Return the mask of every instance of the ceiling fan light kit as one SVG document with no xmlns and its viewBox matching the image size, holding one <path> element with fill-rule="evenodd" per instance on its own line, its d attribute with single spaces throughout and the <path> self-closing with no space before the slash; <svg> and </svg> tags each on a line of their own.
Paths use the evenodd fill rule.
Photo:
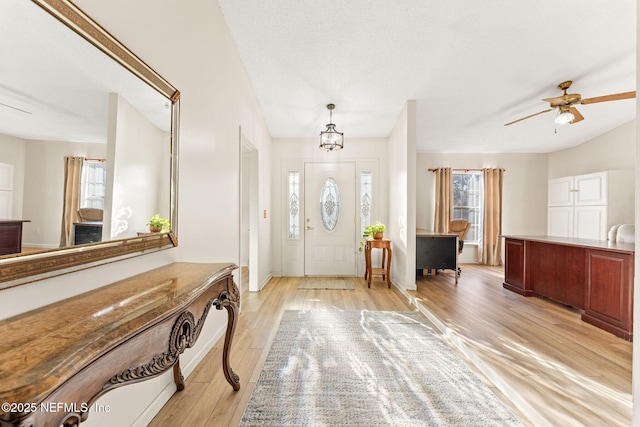
<svg viewBox="0 0 640 427">
<path fill-rule="evenodd" d="M 542 100 L 549 103 L 550 108 L 516 120 L 505 124 L 507 126 L 544 113 L 557 109 L 558 113 L 554 121 L 557 124 L 575 124 L 585 119 L 580 112 L 573 105 L 583 105 L 595 103 L 635 98 L 637 93 L 633 91 L 584 99 L 583 100 L 581 94 L 568 94 L 567 91 L 572 84 L 572 81 L 565 81 L 556 86 L 563 91 L 563 95 L 553 98 L 546 98 Z"/>
<path fill-rule="evenodd" d="M 328 152 L 340 150 L 344 148 L 344 140 L 343 133 L 339 132 L 335 129 L 335 125 L 332 121 L 332 112 L 335 108 L 335 104 L 328 104 L 327 108 L 330 112 L 330 122 L 327 126 L 325 130 L 320 133 L 320 143 L 319 148 Z"/>
<path fill-rule="evenodd" d="M 574 121 L 575 117 L 569 110 L 568 108 L 564 107 L 559 109 L 558 114 L 554 120 L 555 124 L 565 124 L 570 123 Z"/>
</svg>

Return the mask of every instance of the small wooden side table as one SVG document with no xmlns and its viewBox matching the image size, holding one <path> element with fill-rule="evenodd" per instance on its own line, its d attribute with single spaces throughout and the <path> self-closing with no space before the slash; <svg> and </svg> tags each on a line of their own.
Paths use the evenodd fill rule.
<svg viewBox="0 0 640 427">
<path fill-rule="evenodd" d="M 368 240 L 365 245 L 365 254 L 366 268 L 364 277 L 367 282 L 369 289 L 371 284 L 371 279 L 373 274 L 382 275 L 383 280 L 386 279 L 389 289 L 391 287 L 390 276 L 391 263 L 392 257 L 391 240 L 387 239 L 374 239 L 372 240 Z M 372 268 L 371 261 L 371 250 L 374 248 L 378 248 L 383 250 L 382 257 L 381 268 Z"/>
</svg>

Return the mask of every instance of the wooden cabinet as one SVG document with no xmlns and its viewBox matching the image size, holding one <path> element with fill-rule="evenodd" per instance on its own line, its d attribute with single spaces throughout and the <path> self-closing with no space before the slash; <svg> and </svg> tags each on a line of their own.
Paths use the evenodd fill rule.
<svg viewBox="0 0 640 427">
<path fill-rule="evenodd" d="M 505 236 L 505 279 L 502 287 L 525 296 L 542 296 L 584 310 L 581 319 L 627 340 L 632 340 L 633 306 L 634 244 L 545 236 Z"/>
<path fill-rule="evenodd" d="M 530 241 L 525 242 L 527 248 L 526 261 L 529 289 L 536 295 L 540 295 L 580 309 L 584 308 L 584 265 L 585 249 L 581 247 Z"/>
<path fill-rule="evenodd" d="M 525 276 L 526 272 L 525 259 L 526 255 L 525 250 L 525 240 L 509 239 L 505 239 L 505 279 L 503 286 L 508 289 L 523 295 L 528 296 L 532 295 L 532 291 L 525 288 Z"/>
<path fill-rule="evenodd" d="M 4 255 L 21 253 L 22 249 L 22 238 L 23 222 L 30 222 L 27 220 L 0 220 L 0 255 Z"/>
<path fill-rule="evenodd" d="M 599 240 L 606 240 L 608 230 L 613 224 L 633 223 L 634 217 L 633 207 L 634 203 L 634 178 L 633 171 L 625 170 L 613 170 L 588 174 L 550 179 L 548 186 L 548 225 L 547 232 L 549 236 L 570 237 Z"/>
<path fill-rule="evenodd" d="M 626 339 L 631 339 L 631 332 L 630 327 L 632 320 L 633 304 L 633 254 L 613 253 L 608 251 L 588 250 L 586 268 L 587 279 L 585 309 L 582 319 Z"/>
</svg>

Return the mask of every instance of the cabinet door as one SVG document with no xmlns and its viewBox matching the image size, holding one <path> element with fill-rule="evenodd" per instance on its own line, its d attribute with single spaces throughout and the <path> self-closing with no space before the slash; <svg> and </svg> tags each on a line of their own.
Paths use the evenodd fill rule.
<svg viewBox="0 0 640 427">
<path fill-rule="evenodd" d="M 548 206 L 572 206 L 574 203 L 574 181 L 573 177 L 564 177 L 560 178 L 550 179 L 548 185 Z"/>
<path fill-rule="evenodd" d="M 526 271 L 525 268 L 525 242 L 526 241 L 508 238 L 505 241 L 505 279 L 504 284 L 506 284 L 508 288 L 525 296 L 526 285 L 525 276 Z"/>
<path fill-rule="evenodd" d="M 574 227 L 574 237 L 588 239 L 603 240 L 607 239 L 607 206 L 575 206 Z"/>
<path fill-rule="evenodd" d="M 633 255 L 629 254 L 591 250 L 587 250 L 587 286 L 585 302 L 586 306 L 582 319 L 628 340 L 632 334 L 633 312 Z"/>
<path fill-rule="evenodd" d="M 601 172 L 597 173 L 575 176 L 575 191 L 575 206 L 603 205 L 607 205 L 607 172 Z"/>
<path fill-rule="evenodd" d="M 566 237 L 573 237 L 574 227 L 574 207 L 569 206 L 548 207 L 548 227 L 547 233 L 549 236 Z"/>
</svg>

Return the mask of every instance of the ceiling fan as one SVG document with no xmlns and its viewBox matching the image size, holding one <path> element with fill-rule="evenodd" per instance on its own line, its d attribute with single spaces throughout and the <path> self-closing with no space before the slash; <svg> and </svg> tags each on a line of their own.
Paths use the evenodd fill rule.
<svg viewBox="0 0 640 427">
<path fill-rule="evenodd" d="M 573 124 L 582 121 L 584 118 L 578 110 L 573 106 L 580 104 L 587 104 L 635 98 L 637 93 L 634 91 L 583 99 L 580 94 L 568 94 L 567 92 L 573 81 L 566 81 L 556 86 L 565 93 L 559 97 L 542 99 L 546 102 L 549 102 L 551 108 L 539 112 L 519 119 L 505 124 L 507 126 L 544 113 L 557 109 L 559 113 L 555 119 L 555 123 L 560 124 L 564 124 L 568 123 Z"/>
</svg>

